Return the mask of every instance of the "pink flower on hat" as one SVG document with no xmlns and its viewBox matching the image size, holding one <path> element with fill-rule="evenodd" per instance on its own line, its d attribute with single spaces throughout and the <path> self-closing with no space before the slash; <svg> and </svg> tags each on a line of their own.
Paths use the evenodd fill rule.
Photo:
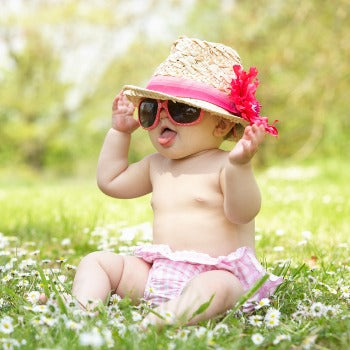
<svg viewBox="0 0 350 350">
<path fill-rule="evenodd" d="M 250 67 L 249 72 L 245 72 L 240 65 L 234 65 L 233 68 L 237 78 L 233 78 L 231 82 L 231 89 L 230 98 L 234 103 L 238 112 L 241 117 L 250 123 L 250 125 L 254 124 L 259 125 L 264 125 L 266 132 L 271 134 L 277 136 L 278 132 L 275 126 L 268 124 L 268 118 L 259 115 L 261 106 L 255 96 L 256 90 L 259 84 L 258 79 L 255 79 L 258 72 L 256 67 Z M 276 120 L 273 124 L 277 122 Z"/>
</svg>

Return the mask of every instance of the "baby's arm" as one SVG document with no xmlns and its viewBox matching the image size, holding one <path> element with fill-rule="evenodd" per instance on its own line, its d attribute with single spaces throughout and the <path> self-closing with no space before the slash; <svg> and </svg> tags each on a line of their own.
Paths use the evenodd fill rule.
<svg viewBox="0 0 350 350">
<path fill-rule="evenodd" d="M 255 179 L 251 165 L 251 159 L 257 151 L 264 138 L 265 131 L 263 126 L 254 125 L 246 127 L 244 134 L 230 153 L 229 152 L 228 160 L 221 177 L 221 184 L 224 195 L 224 208 L 225 214 L 230 221 L 239 224 L 244 224 L 249 222 L 256 216 L 260 209 L 261 201 L 260 192 Z"/>
<path fill-rule="evenodd" d="M 146 157 L 139 162 L 129 165 L 128 160 L 128 154 L 132 132 L 138 128 L 138 123 L 133 117 L 134 107 L 121 92 L 113 101 L 112 114 L 112 127 L 108 132 L 103 145 L 99 158 L 97 172 L 97 182 L 100 189 L 109 196 L 120 198 L 134 198 L 151 192 L 152 188 L 149 173 L 149 167 L 150 157 Z"/>
</svg>

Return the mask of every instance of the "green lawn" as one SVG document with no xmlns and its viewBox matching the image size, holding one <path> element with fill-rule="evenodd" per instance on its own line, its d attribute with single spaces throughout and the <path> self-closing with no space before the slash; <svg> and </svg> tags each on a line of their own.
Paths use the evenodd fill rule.
<svg viewBox="0 0 350 350">
<path fill-rule="evenodd" d="M 158 333 L 152 327 L 146 332 L 140 332 L 139 323 L 147 308 L 143 303 L 140 307 L 131 306 L 128 300 L 120 301 L 112 299 L 108 305 L 100 305 L 98 317 L 63 305 L 37 306 L 37 293 L 47 289 L 56 295 L 70 290 L 75 268 L 82 256 L 97 249 L 110 249 L 125 253 L 137 241 L 149 239 L 152 214 L 148 197 L 132 200 L 114 200 L 101 194 L 93 181 L 83 180 L 32 182 L 0 181 L 0 274 L 0 343 L 5 348 L 38 349 L 81 349 L 86 347 L 128 349 L 247 349 L 251 348 L 306 349 L 350 349 L 350 281 L 348 225 L 350 210 L 350 188 L 348 182 L 350 165 L 339 161 L 324 161 L 312 164 L 274 167 L 256 174 L 263 196 L 263 207 L 257 219 L 257 252 L 259 260 L 271 271 L 285 275 L 286 282 L 280 287 L 270 303 L 246 316 L 239 311 L 194 327 L 175 328 L 170 326 Z"/>
</svg>

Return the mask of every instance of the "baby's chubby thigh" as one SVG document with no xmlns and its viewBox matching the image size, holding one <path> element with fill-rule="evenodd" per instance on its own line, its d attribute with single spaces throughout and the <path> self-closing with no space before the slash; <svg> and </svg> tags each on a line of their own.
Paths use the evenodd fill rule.
<svg viewBox="0 0 350 350">
<path fill-rule="evenodd" d="M 181 295 L 159 306 L 156 311 L 161 314 L 169 312 L 175 316 L 175 323 L 192 325 L 204 320 L 209 319 L 225 312 L 233 306 L 244 293 L 244 290 L 238 278 L 228 271 L 218 270 L 210 270 L 199 274 L 188 282 Z M 148 314 L 146 321 L 160 326 L 164 325 L 164 321 L 152 314 Z M 211 300 L 209 305 L 204 312 L 197 314 L 196 311 L 205 303 Z"/>
<path fill-rule="evenodd" d="M 232 307 L 244 293 L 243 287 L 237 277 L 225 270 L 212 270 L 201 273 L 195 277 L 188 283 L 183 292 L 182 295 L 187 298 L 189 302 L 197 303 L 196 301 L 204 302 L 209 300 L 213 297 L 211 304 L 212 312 L 217 313 L 223 312 Z"/>
<path fill-rule="evenodd" d="M 140 298 L 143 298 L 146 285 L 148 278 L 151 265 L 140 258 L 133 256 L 122 256 L 123 260 L 123 270 L 118 286 L 115 291 L 119 296 L 124 297 L 130 297 L 134 302 L 138 302 Z"/>
<path fill-rule="evenodd" d="M 116 293 L 122 297 L 130 297 L 134 302 L 143 296 L 144 291 L 148 276 L 150 265 L 141 259 L 133 256 L 124 256 L 108 251 L 97 251 L 89 254 L 83 258 L 78 267 L 73 286 L 73 293 L 79 300 L 92 299 L 99 299 L 104 300 L 109 292 Z"/>
</svg>

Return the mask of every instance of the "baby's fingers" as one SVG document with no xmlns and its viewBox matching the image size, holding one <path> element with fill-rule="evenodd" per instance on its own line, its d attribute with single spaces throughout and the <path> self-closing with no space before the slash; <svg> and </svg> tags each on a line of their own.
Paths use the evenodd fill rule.
<svg viewBox="0 0 350 350">
<path fill-rule="evenodd" d="M 112 111 L 114 111 L 118 110 L 119 103 L 120 99 L 121 101 L 122 93 L 120 93 L 116 96 L 115 97 L 113 101 L 112 107 Z"/>
<path fill-rule="evenodd" d="M 247 140 L 251 141 L 252 144 L 256 147 L 257 147 L 260 145 L 264 138 L 265 134 L 265 130 L 263 126 L 261 125 L 259 126 L 254 124 L 251 126 L 247 126 L 244 133 L 244 139 Z"/>
<path fill-rule="evenodd" d="M 258 125 L 254 124 L 252 127 L 252 129 L 255 135 L 255 137 L 259 145 L 263 140 L 264 138 L 266 133 L 265 131 L 265 127 L 262 125 Z"/>
</svg>

